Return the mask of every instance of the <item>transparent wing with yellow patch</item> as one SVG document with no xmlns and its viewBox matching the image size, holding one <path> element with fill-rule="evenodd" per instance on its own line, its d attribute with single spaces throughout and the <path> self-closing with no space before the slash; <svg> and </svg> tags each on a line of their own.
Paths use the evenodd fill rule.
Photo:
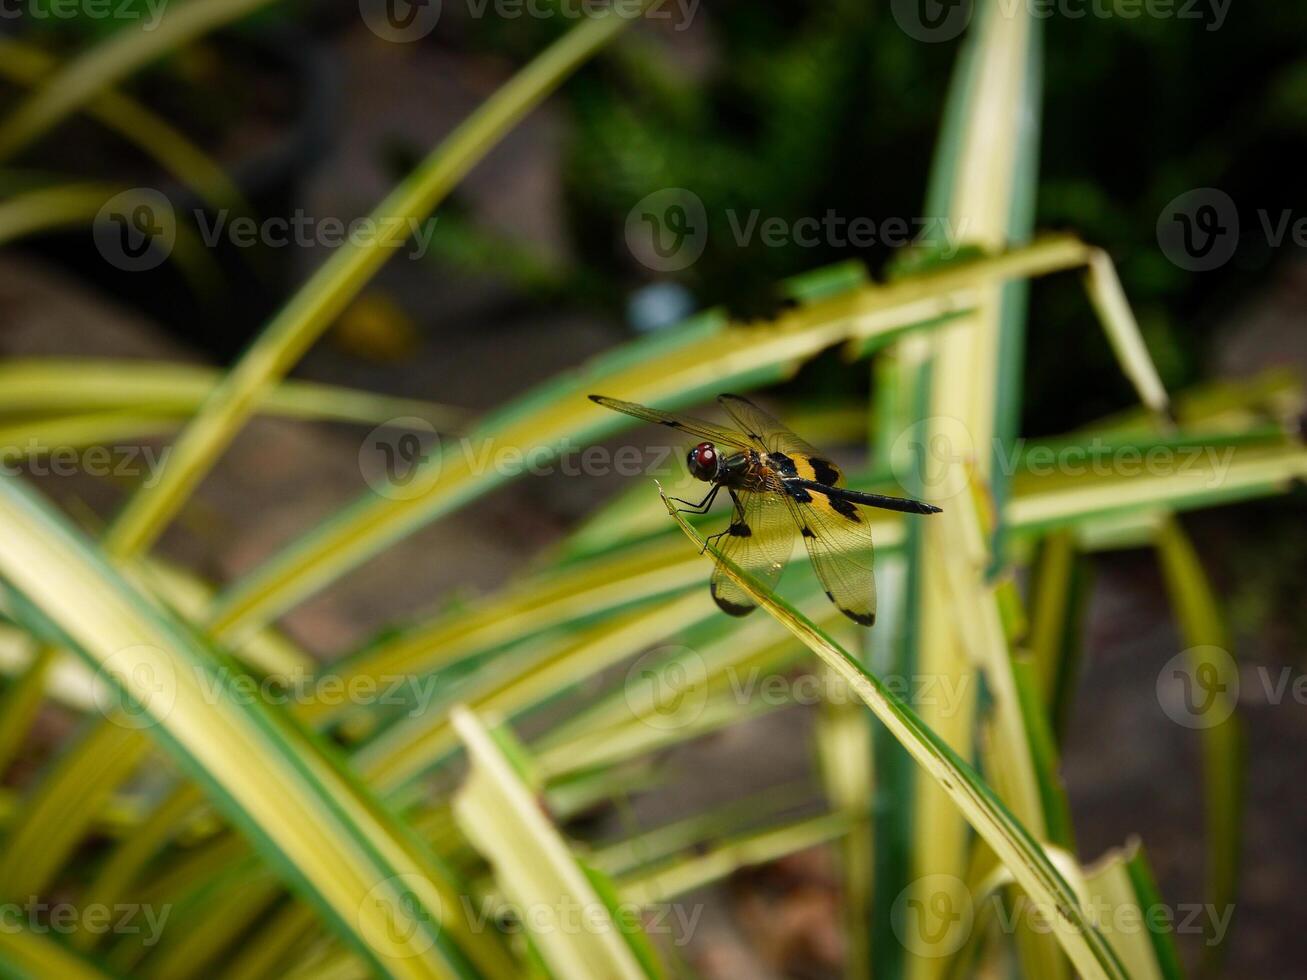
<svg viewBox="0 0 1307 980">
<path fill-rule="evenodd" d="M 719 540 L 718 549 L 723 556 L 757 579 L 770 590 L 774 589 L 793 550 L 796 529 L 782 494 L 736 491 L 732 494 L 739 504 L 732 516 L 732 523 Z M 734 616 L 745 616 L 756 607 L 754 599 L 725 574 L 720 563 L 714 569 L 710 585 L 712 597 L 723 611 Z"/>
<path fill-rule="evenodd" d="M 876 610 L 876 589 L 873 571 L 874 555 L 871 526 L 855 504 L 810 490 L 798 490 L 799 496 L 783 495 L 793 520 L 797 523 L 817 575 L 831 601 L 848 617 L 861 625 L 874 625 Z"/>
<path fill-rule="evenodd" d="M 838 466 L 768 413 L 747 399 L 740 396 L 723 394 L 717 400 L 753 443 L 753 448 L 759 449 L 771 456 L 779 454 L 792 464 L 794 472 L 787 472 L 783 459 L 777 467 L 782 476 L 795 476 L 831 486 L 843 485 L 843 475 Z"/>
<path fill-rule="evenodd" d="M 667 426 L 714 443 L 744 450 L 754 448 L 751 442 L 740 432 L 703 420 L 662 411 L 634 403 L 593 394 L 588 396 L 594 402 L 610 409 L 647 421 Z"/>
</svg>

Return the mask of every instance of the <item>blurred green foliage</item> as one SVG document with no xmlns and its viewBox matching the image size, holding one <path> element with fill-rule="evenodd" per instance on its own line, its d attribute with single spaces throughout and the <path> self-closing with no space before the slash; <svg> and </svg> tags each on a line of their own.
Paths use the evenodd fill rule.
<svg viewBox="0 0 1307 980">
<path fill-rule="evenodd" d="M 572 123 L 564 173 L 578 264 L 593 279 L 635 286 L 660 277 L 633 261 L 621 242 L 626 214 L 643 196 L 666 187 L 686 187 L 703 199 L 710 224 L 704 257 L 675 275 L 700 300 L 751 312 L 777 279 L 856 256 L 878 273 L 892 256 L 889 246 L 764 246 L 757 236 L 742 248 L 730 225 L 757 209 L 762 217 L 824 216 L 917 219 L 921 216 L 929 156 L 956 43 L 922 44 L 899 29 L 887 4 L 854 0 L 704 0 L 688 30 L 646 26 L 588 69 L 566 92 Z M 1270 247 L 1260 229 L 1259 208 L 1276 213 L 1300 200 L 1307 144 L 1307 7 L 1291 3 L 1228 7 L 1176 4 L 1171 18 L 1110 16 L 1056 14 L 1045 20 L 1046 105 L 1036 228 L 1073 230 L 1112 253 L 1168 385 L 1185 385 L 1199 377 L 1215 321 L 1227 314 L 1292 246 Z M 1025 430 L 1033 435 L 1063 430 L 1120 406 L 1130 398 L 1074 282 L 1037 283 L 1039 317 L 1031 324 Z M 1157 246 L 1155 225 L 1167 202 L 1187 189 L 1221 187 L 1237 202 L 1244 231 L 1236 258 L 1217 271 L 1195 275 L 1168 262 Z M 565 20 L 463 21 L 464 43 L 523 59 L 561 29 Z M 1062 0 L 1067 14 L 1094 7 Z M 1078 370 L 1063 370 L 1071 352 Z"/>
<path fill-rule="evenodd" d="M 687 26 L 671 0 L 666 20 L 642 23 L 559 96 L 570 116 L 563 171 L 571 247 L 566 254 L 544 254 L 480 228 L 454 199 L 435 232 L 434 253 L 443 261 L 504 279 L 528 300 L 586 305 L 622 317 L 633 289 L 672 278 L 704 305 L 722 303 L 743 316 L 775 311 L 775 282 L 815 268 L 856 258 L 881 275 L 894 257 L 881 223 L 896 220 L 914 228 L 923 218 L 927 168 L 957 42 L 923 43 L 901 30 L 887 0 L 700 0 Z M 1214 323 L 1229 315 L 1295 246 L 1268 242 L 1260 211 L 1276 217 L 1301 199 L 1307 137 L 1307 7 L 1300 4 L 1227 5 L 1221 0 L 1176 0 L 1168 17 L 1149 17 L 1137 2 L 1056 0 L 1043 20 L 1046 76 L 1036 228 L 1073 231 L 1111 253 L 1167 385 L 1183 387 L 1203 375 Z M 300 4 L 273 6 L 232 31 L 172 56 L 127 87 L 210 147 L 243 118 L 294 118 L 295 85 L 270 76 L 266 46 L 247 43 L 290 20 L 324 36 L 358 28 L 353 9 Z M 1033 435 L 1063 431 L 1120 407 L 1130 398 L 1074 282 L 1063 279 L 1035 284 L 1038 319 L 1030 326 L 1023 432 Z M 1169 262 L 1156 244 L 1156 222 L 1169 201 L 1189 189 L 1208 186 L 1228 192 L 1238 208 L 1244 232 L 1234 259 L 1214 272 L 1190 273 Z M 710 229 L 704 256 L 682 272 L 657 274 L 633 259 L 622 238 L 627 215 L 640 199 L 663 188 L 689 188 L 703 201 Z M 573 16 L 475 17 L 476 4 L 445 2 L 439 26 L 422 44 L 522 63 L 573 24 Z M 875 221 L 876 243 L 863 247 L 841 240 L 771 245 L 756 231 L 742 243 L 738 229 L 753 220 L 821 218 Z M 51 49 L 71 54 L 117 24 L 113 19 L 27 16 L 20 30 Z M 95 160 L 98 175 L 123 169 L 102 136 L 79 125 L 54 133 L 38 163 Z M 399 175 L 411 165 L 413 148 L 382 147 Z M 575 8 L 575 0 L 533 0 L 536 8 Z M 1060 370 L 1073 352 L 1077 371 Z"/>
</svg>

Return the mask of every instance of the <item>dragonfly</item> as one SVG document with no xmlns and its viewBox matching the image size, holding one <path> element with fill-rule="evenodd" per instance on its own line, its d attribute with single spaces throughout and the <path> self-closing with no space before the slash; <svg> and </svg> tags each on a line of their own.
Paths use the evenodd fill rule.
<svg viewBox="0 0 1307 980">
<path fill-rule="evenodd" d="M 686 463 L 691 476 L 712 485 L 701 501 L 669 498 L 683 505 L 681 512 L 707 513 L 723 488 L 728 492 L 734 508 L 729 526 L 707 540 L 726 539 L 717 552 L 773 591 L 793 551 L 795 535 L 801 537 L 826 595 L 842 613 L 863 627 L 875 624 L 876 591 L 873 567 L 874 552 L 870 525 L 859 505 L 916 515 L 940 514 L 942 508 L 917 500 L 848 489 L 841 468 L 765 411 L 741 396 L 724 394 L 716 400 L 738 428 L 729 427 L 591 393 L 589 399 L 603 406 L 649 422 L 662 424 L 702 440 L 687 452 Z M 728 576 L 719 560 L 710 580 L 710 593 L 719 607 L 732 616 L 747 616 L 757 605 L 751 595 Z"/>
</svg>

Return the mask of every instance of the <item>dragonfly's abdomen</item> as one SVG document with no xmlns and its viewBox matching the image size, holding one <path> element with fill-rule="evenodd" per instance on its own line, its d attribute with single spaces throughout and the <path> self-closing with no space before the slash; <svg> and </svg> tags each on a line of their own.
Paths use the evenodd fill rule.
<svg viewBox="0 0 1307 980">
<path fill-rule="evenodd" d="M 792 456 L 779 452 L 774 452 L 767 455 L 770 464 L 782 478 L 788 479 L 799 478 L 834 487 L 842 478 L 841 472 L 835 464 L 823 458 L 815 456 Z"/>
</svg>

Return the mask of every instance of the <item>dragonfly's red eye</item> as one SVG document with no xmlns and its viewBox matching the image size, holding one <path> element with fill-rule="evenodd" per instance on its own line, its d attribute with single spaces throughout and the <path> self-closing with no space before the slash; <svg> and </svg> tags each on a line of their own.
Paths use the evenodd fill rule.
<svg viewBox="0 0 1307 980">
<path fill-rule="evenodd" d="M 691 473 L 695 478 L 706 481 L 711 480 L 716 476 L 718 460 L 716 451 L 712 443 L 704 442 L 691 449 L 687 457 L 687 464 Z"/>
</svg>

